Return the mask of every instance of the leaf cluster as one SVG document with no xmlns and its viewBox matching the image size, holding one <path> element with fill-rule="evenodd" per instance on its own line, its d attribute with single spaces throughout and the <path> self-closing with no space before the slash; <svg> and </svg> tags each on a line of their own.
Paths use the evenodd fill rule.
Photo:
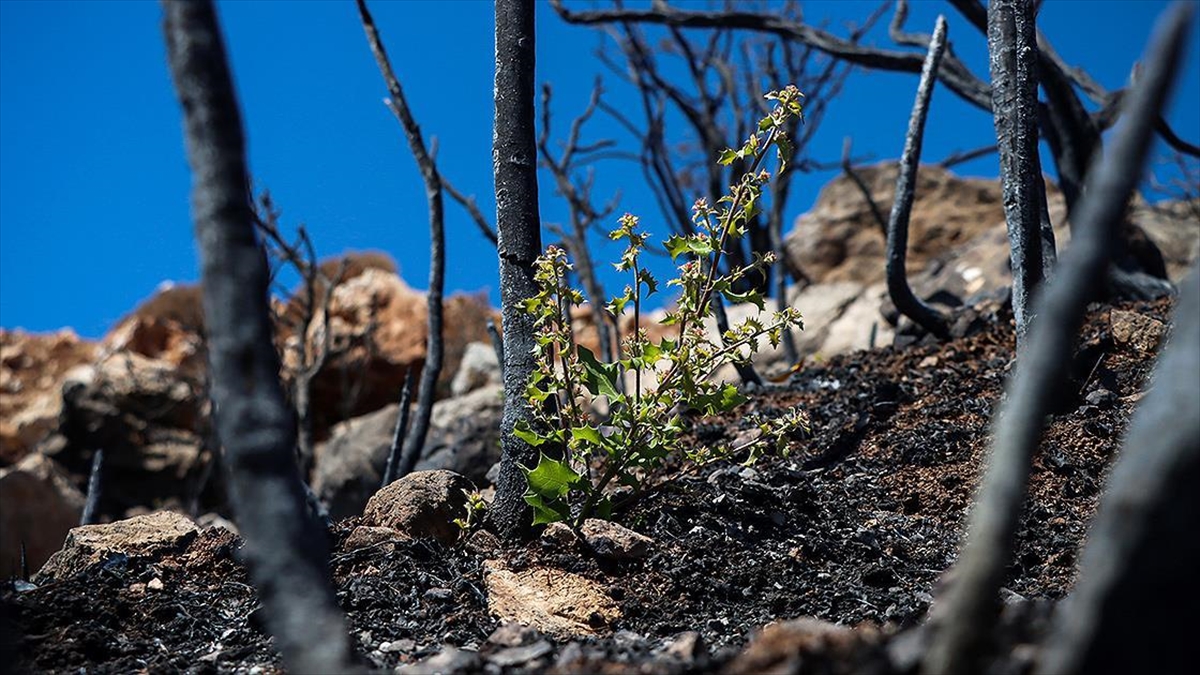
<svg viewBox="0 0 1200 675">
<path fill-rule="evenodd" d="M 589 516 L 611 516 L 613 482 L 635 495 L 641 493 L 645 476 L 675 451 L 697 465 L 745 455 L 751 463 L 771 448 L 786 453 L 788 433 L 807 424 L 802 412 L 794 410 L 776 419 L 757 420 L 760 434 L 750 442 L 737 446 L 681 448 L 680 439 L 691 415 L 709 416 L 731 411 L 747 400 L 735 385 L 711 381 L 710 375 L 723 365 L 748 361 L 764 338 L 777 347 L 785 328 L 804 328 L 799 312 L 790 307 L 763 320 L 764 300 L 758 291 L 736 292 L 737 282 L 746 275 L 760 273 L 776 261 L 770 253 L 721 275 L 717 270 L 727 244 L 743 235 L 771 175 L 760 165 L 773 146 L 781 169 L 790 161 L 792 146 L 784 132 L 789 121 L 802 116 L 801 94 L 793 85 L 765 97 L 777 103 L 740 148 L 723 152 L 719 160 L 724 165 L 741 158 L 749 168 L 714 208 L 701 198 L 693 206 L 694 235 L 670 237 L 663 245 L 678 265 L 678 275 L 665 283 L 678 289 L 678 301 L 660 323 L 678 328 L 674 336 L 653 340 L 642 326 L 641 310 L 644 299 L 660 291 L 658 279 L 639 263 L 650 235 L 640 231 L 638 217 L 625 214 L 609 237 L 626 245 L 615 269 L 629 274 L 630 284 L 604 307 L 618 317 L 632 309 L 635 329 L 622 342 L 619 361 L 607 364 L 573 339 L 570 310 L 586 300 L 567 280 L 572 267 L 565 251 L 552 245 L 536 262 L 535 279 L 540 292 L 524 302 L 524 309 L 534 317 L 536 368 L 525 390 L 533 412 L 532 422 L 520 422 L 513 433 L 541 450 L 538 465 L 525 469 L 529 487 L 524 500 L 533 507 L 535 524 L 566 521 L 576 526 Z M 717 337 L 704 330 L 714 293 L 733 303 L 753 302 L 761 312 Z"/>
</svg>

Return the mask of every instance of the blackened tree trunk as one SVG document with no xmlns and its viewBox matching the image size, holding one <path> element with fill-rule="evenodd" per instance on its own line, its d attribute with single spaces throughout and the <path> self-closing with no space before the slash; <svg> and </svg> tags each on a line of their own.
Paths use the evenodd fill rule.
<svg viewBox="0 0 1200 675">
<path fill-rule="evenodd" d="M 949 331 L 945 318 L 914 295 L 907 281 L 906 254 L 909 220 L 915 195 L 916 175 L 918 171 L 925 123 L 939 65 L 946 43 L 947 24 L 943 16 L 939 15 L 923 67 L 901 157 L 893 205 L 888 222 L 886 244 L 886 279 L 890 297 L 900 312 L 939 338 L 948 338 Z"/>
<path fill-rule="evenodd" d="M 1081 558 L 1080 577 L 1067 601 L 1061 604 L 1038 672 L 1046 674 L 1114 672 L 1185 672 L 1194 667 L 1193 612 L 1200 595 L 1200 539 L 1195 535 L 1200 522 L 1200 445 L 1200 395 L 1200 301 L 1200 269 L 1195 268 L 1182 285 L 1175 313 L 1173 334 L 1156 367 L 1148 392 L 1133 418 L 1118 461 L 1114 467 Z"/>
<path fill-rule="evenodd" d="M 528 485 L 521 465 L 532 466 L 537 462 L 537 451 L 512 433 L 518 420 L 531 418 L 524 390 L 535 366 L 533 318 L 523 310 L 523 301 L 537 294 L 533 265 L 541 249 L 534 100 L 535 50 L 535 0 L 497 0 L 495 4 L 495 58 L 493 164 L 495 185 L 503 331 L 503 371 L 505 404 L 501 427 L 502 456 L 495 500 L 490 511 L 493 525 L 503 537 L 516 538 L 528 531 L 532 518 L 523 497 Z"/>
<path fill-rule="evenodd" d="M 165 31 L 170 69 L 183 110 L 188 160 L 193 172 L 192 207 L 199 252 L 217 433 L 224 446 L 231 502 L 246 545 L 250 572 L 266 612 L 266 621 L 289 670 L 296 672 L 338 672 L 347 670 L 349 650 L 344 622 L 336 603 L 327 569 L 328 547 L 324 533 L 306 512 L 304 492 L 294 457 L 296 438 L 293 414 L 288 405 L 279 378 L 280 362 L 272 342 L 268 297 L 268 272 L 265 254 L 256 239 L 241 119 L 213 3 L 207 0 L 165 1 Z"/>
<path fill-rule="evenodd" d="M 992 86 L 992 105 L 1000 162 L 1000 171 L 1012 269 L 1012 300 L 1018 346 L 1023 345 L 1031 317 L 1031 297 L 1043 276 L 1042 223 L 1044 192 L 1038 148 L 1037 115 L 1037 53 L 1034 0 L 992 0 L 988 7 L 988 40 Z"/>
<path fill-rule="evenodd" d="M 1156 32 L 1150 43 L 1145 77 L 1132 89 L 1125 121 L 1102 162 L 1090 171 L 1083 199 L 1077 211 L 1077 233 L 1054 276 L 1038 299 L 1040 318 L 1032 327 L 993 427 L 993 440 L 987 466 L 971 511 L 966 538 L 945 597 L 939 600 L 933 611 L 934 639 L 924 658 L 923 672 L 931 674 L 979 672 L 999 610 L 998 595 L 1013 548 L 1031 462 L 1040 441 L 1043 425 L 1057 391 L 1066 377 L 1075 336 L 1097 285 L 1102 282 L 1108 263 L 1120 242 L 1120 227 L 1129 198 L 1141 177 L 1156 122 L 1181 63 L 1189 12 L 1177 7 L 1166 26 Z"/>
</svg>

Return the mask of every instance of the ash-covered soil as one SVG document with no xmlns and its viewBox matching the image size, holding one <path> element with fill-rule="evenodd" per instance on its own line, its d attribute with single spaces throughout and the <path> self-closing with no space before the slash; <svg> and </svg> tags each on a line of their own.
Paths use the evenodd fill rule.
<svg viewBox="0 0 1200 675">
<path fill-rule="evenodd" d="M 808 660 L 810 672 L 904 671 L 902 642 L 929 609 L 941 575 L 954 560 L 964 518 L 988 441 L 990 420 L 1013 360 L 1013 338 L 1008 315 L 982 314 L 972 335 L 945 344 L 860 352 L 810 364 L 782 386 L 755 394 L 746 412 L 697 424 L 689 443 L 730 442 L 750 427 L 741 414 L 801 406 L 811 418 L 811 434 L 796 439 L 790 457 L 763 459 L 752 468 L 722 463 L 674 476 L 618 517 L 620 522 L 656 540 L 649 558 L 617 564 L 539 540 L 500 551 L 419 541 L 345 551 L 353 519 L 334 526 L 332 571 L 362 665 L 389 668 L 434 657 L 442 669 L 475 672 L 700 672 L 726 667 L 761 669 L 770 661 L 732 662 L 754 632 L 770 622 L 805 617 L 864 628 L 852 642 L 810 641 L 809 651 L 825 651 L 826 661 Z M 152 559 L 114 558 L 74 578 L 21 593 L 7 586 L 0 597 L 14 651 L 18 671 L 274 671 L 280 664 L 258 616 L 256 596 L 238 559 L 240 541 L 224 529 L 209 529 L 181 551 Z M 1070 385 L 1064 389 L 1034 467 L 1028 506 L 1006 587 L 1004 650 L 1037 637 L 1051 603 L 1068 592 L 1076 574 L 1076 555 L 1130 414 L 1138 401 L 1154 357 L 1113 340 L 1107 306 L 1094 306 L 1079 339 Z M 623 613 L 607 635 L 564 643 L 527 631 L 504 631 L 488 640 L 500 623 L 488 611 L 482 564 L 486 558 L 503 558 L 510 569 L 549 565 L 598 581 Z M 1122 306 L 1168 322 L 1170 300 Z M 896 647 L 890 659 L 881 656 L 886 645 Z M 160 591 L 145 585 L 161 579 Z"/>
</svg>

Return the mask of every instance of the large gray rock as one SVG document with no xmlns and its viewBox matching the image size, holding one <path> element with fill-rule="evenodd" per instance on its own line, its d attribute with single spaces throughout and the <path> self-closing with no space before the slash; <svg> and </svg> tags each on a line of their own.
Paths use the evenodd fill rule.
<svg viewBox="0 0 1200 675">
<path fill-rule="evenodd" d="M 316 461 L 313 477 L 313 489 L 328 506 L 331 517 L 336 519 L 359 515 L 370 497 L 380 486 L 400 406 L 393 404 L 378 411 L 349 420 L 335 426 L 329 439 L 316 447 Z M 444 469 L 459 472 L 472 481 L 483 482 L 488 469 L 499 459 L 499 424 L 502 411 L 501 386 L 491 385 L 474 391 L 464 396 L 442 400 L 434 404 L 423 458 L 417 465 L 418 470 Z"/>
</svg>

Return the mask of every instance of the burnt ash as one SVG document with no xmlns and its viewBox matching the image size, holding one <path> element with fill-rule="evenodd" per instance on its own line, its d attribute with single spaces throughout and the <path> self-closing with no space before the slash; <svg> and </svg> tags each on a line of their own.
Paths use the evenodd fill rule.
<svg viewBox="0 0 1200 675">
<path fill-rule="evenodd" d="M 356 519 L 334 525 L 331 569 L 361 665 L 391 668 L 441 653 L 448 645 L 468 650 L 455 667 L 466 671 L 701 672 L 726 664 L 765 623 L 806 616 L 850 626 L 868 624 L 883 642 L 912 634 L 938 592 L 938 579 L 953 561 L 1014 350 L 1009 315 L 982 313 L 972 335 L 941 344 L 851 353 L 808 366 L 786 385 L 755 393 L 746 411 L 696 423 L 686 443 L 728 443 L 751 428 L 745 413 L 771 414 L 795 405 L 810 415 L 810 432 L 793 440 L 790 456 L 767 458 L 750 467 L 726 463 L 664 475 L 657 488 L 619 515 L 621 522 L 657 540 L 650 558 L 617 564 L 538 540 L 485 555 L 426 541 L 392 543 L 346 552 L 344 545 Z M 0 595 L 3 620 L 13 628 L 18 668 L 40 672 L 219 671 L 279 668 L 279 659 L 257 613 L 258 603 L 240 561 L 240 540 L 224 529 L 209 529 L 182 551 L 151 559 L 115 557 L 67 580 L 20 593 L 9 585 Z M 997 638 L 1004 649 L 1036 640 L 1050 603 L 1066 595 L 1076 575 L 1076 553 L 1154 357 L 1113 341 L 1107 306 L 1093 306 L 1081 334 L 1069 383 L 1034 462 L 1029 497 L 1006 587 L 1005 628 Z M 502 648 L 486 640 L 500 623 L 488 613 L 482 566 L 485 557 L 502 558 L 510 567 L 553 566 L 599 581 L 622 609 L 613 635 L 560 644 L 531 632 L 519 647 Z M 671 655 L 667 647 L 686 631 L 698 631 L 702 647 L 692 656 Z M 1122 306 L 1167 321 L 1171 305 L 1166 300 Z M 889 672 L 890 663 L 876 662 L 878 672 Z M 158 578 L 162 591 L 144 586 Z"/>
</svg>

